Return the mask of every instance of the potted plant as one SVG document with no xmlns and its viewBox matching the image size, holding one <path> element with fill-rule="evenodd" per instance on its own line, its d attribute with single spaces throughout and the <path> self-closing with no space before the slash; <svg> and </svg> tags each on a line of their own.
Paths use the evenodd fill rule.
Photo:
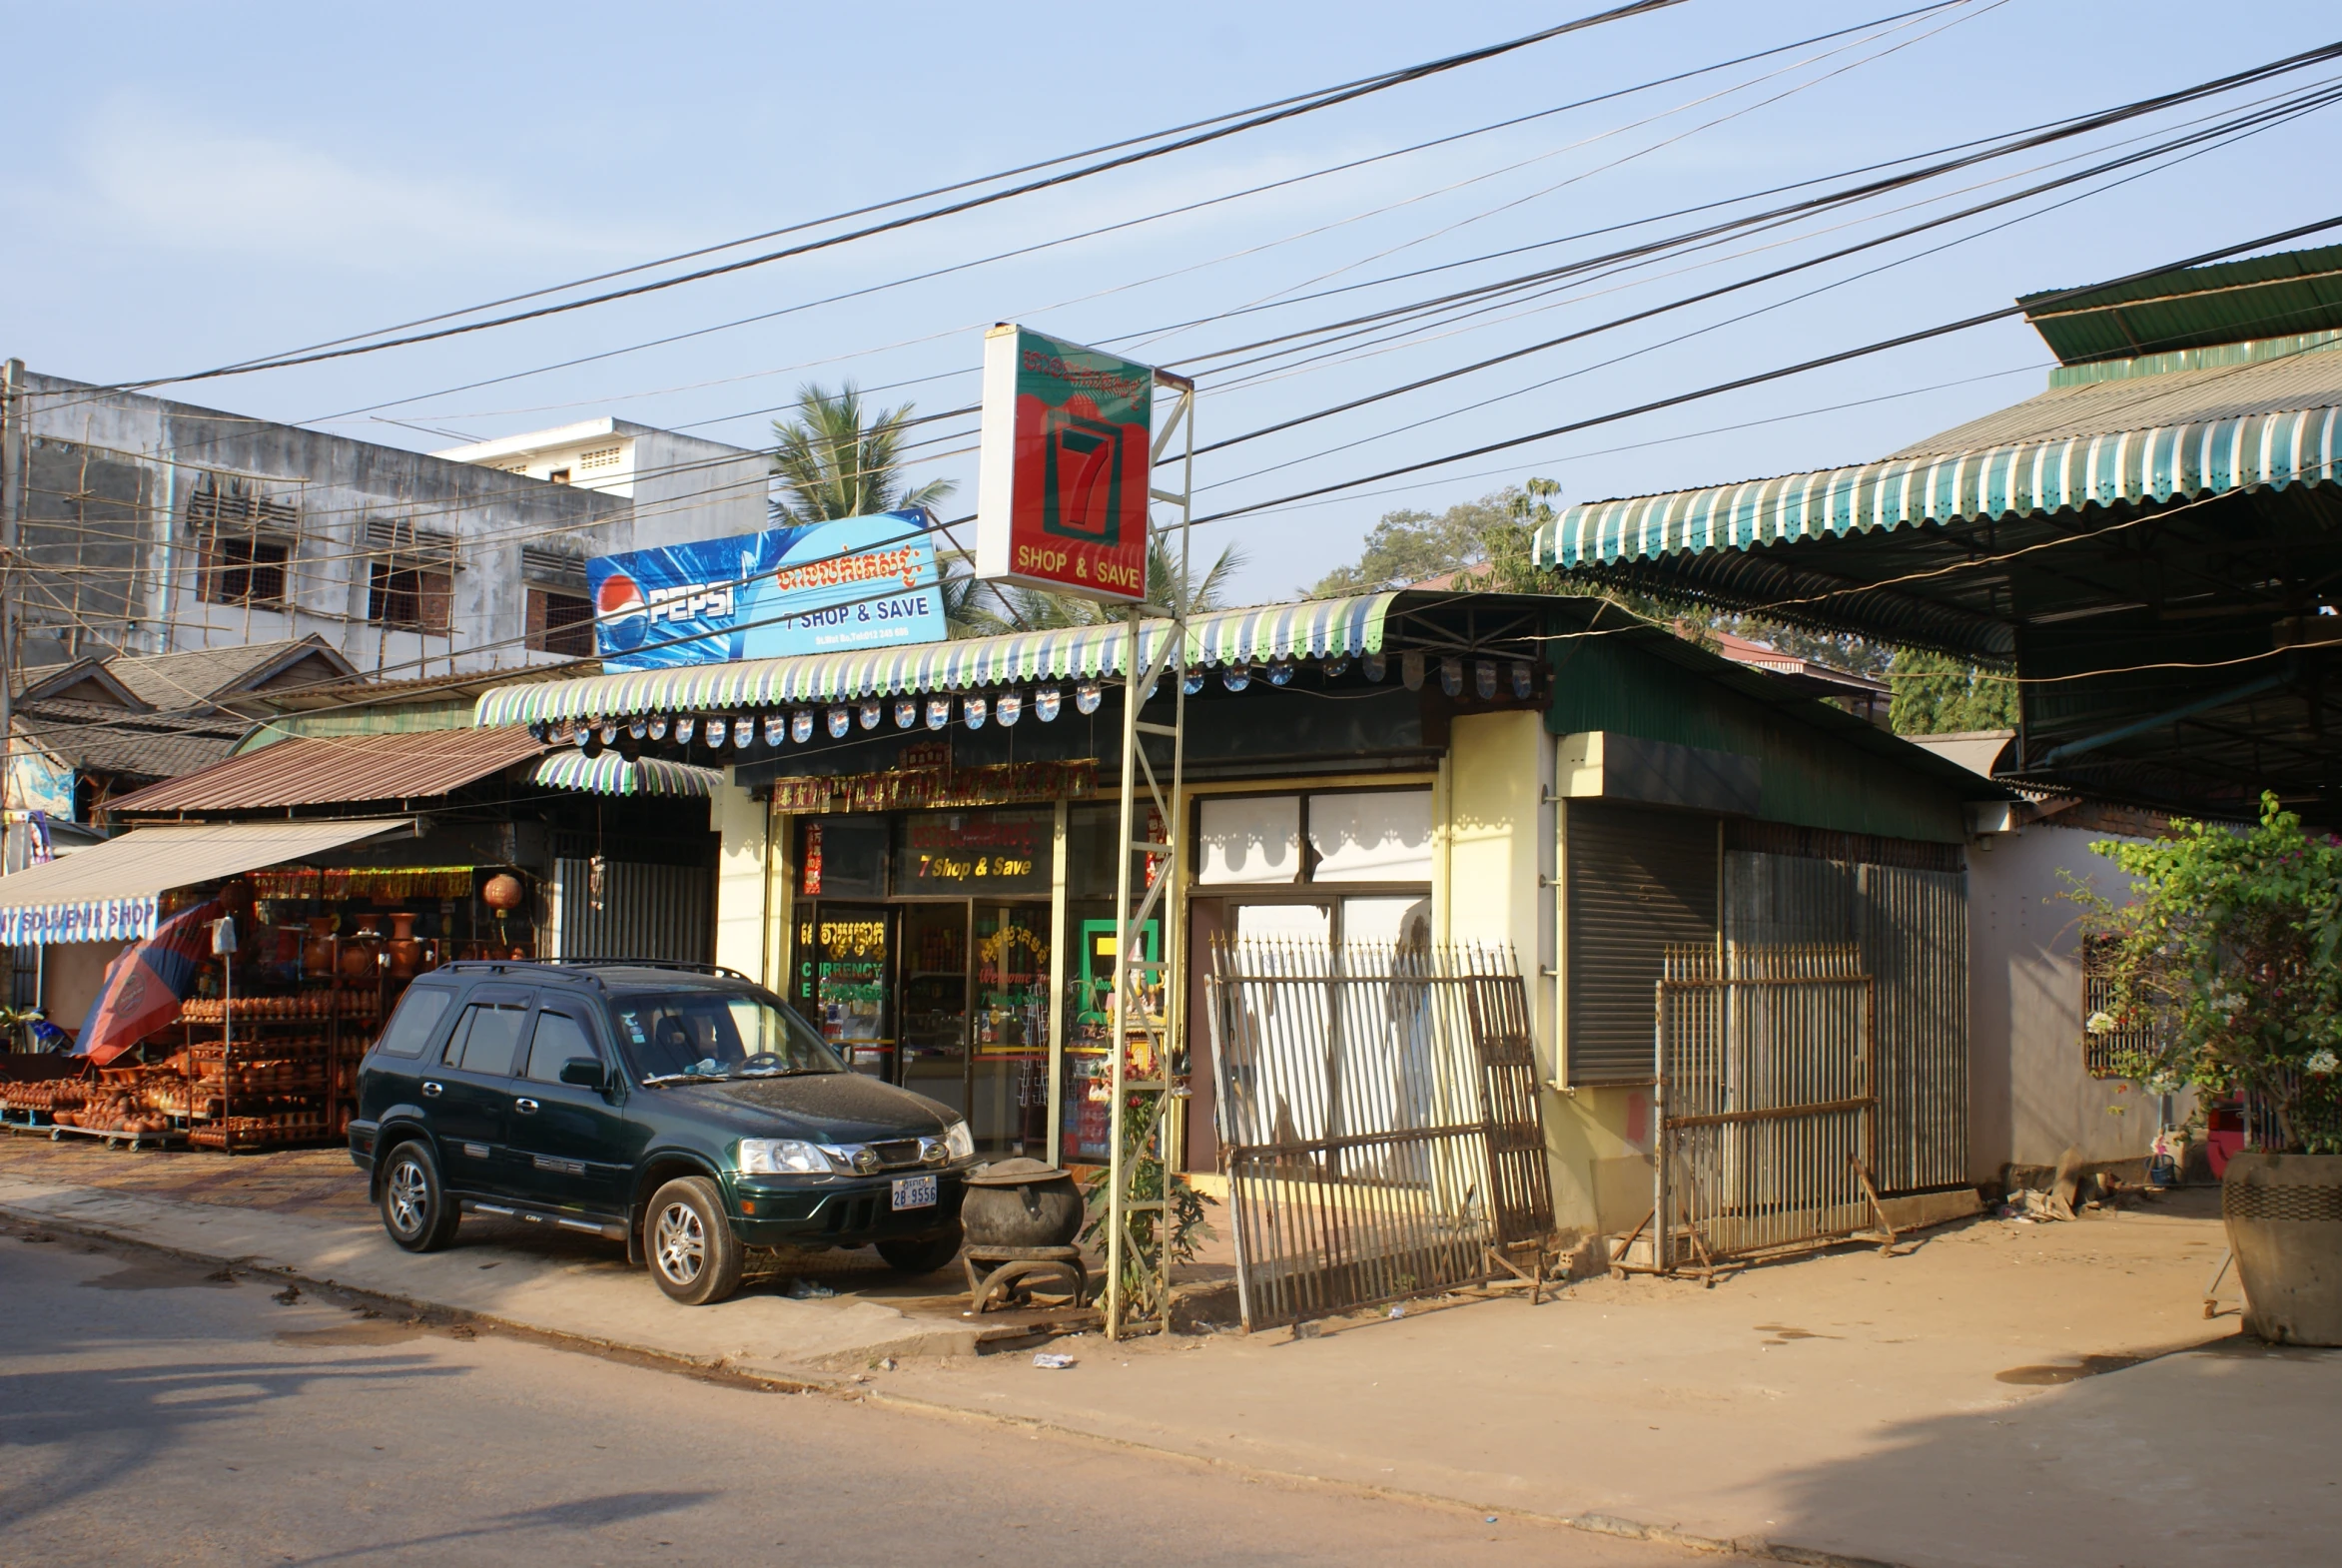
<svg viewBox="0 0 2342 1568">
<path fill-rule="evenodd" d="M 2119 906 L 2091 892 L 2077 892 L 2114 984 L 2113 1006 L 2088 1020 L 2093 1033 L 2123 1032 L 2135 1044 L 2117 1053 L 2116 1069 L 2156 1094 L 2194 1085 L 2204 1103 L 2240 1099 L 2247 1130 L 2246 1148 L 2229 1160 L 2222 1182 L 2222 1213 L 2247 1301 L 2246 1327 L 2271 1342 L 2342 1345 L 2342 838 L 2305 832 L 2298 817 L 2264 794 L 2259 823 L 2242 829 L 2177 819 L 2170 837 L 2143 843 L 2101 843 L 2091 846 L 2134 879 L 2132 901 Z"/>
</svg>

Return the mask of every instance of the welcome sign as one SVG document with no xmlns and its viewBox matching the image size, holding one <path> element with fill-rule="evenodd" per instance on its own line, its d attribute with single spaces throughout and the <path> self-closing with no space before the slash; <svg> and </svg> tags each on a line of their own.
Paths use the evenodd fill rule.
<svg viewBox="0 0 2342 1568">
<path fill-rule="evenodd" d="M 591 558 L 587 564 L 598 655 L 610 669 L 641 669 L 943 640 L 947 633 L 929 515 L 917 508 Z"/>
<path fill-rule="evenodd" d="M 988 332 L 985 348 L 977 558 L 979 576 L 1101 600 L 1136 601 L 1146 598 L 1154 371 L 1148 367 L 1003 323 Z"/>
</svg>

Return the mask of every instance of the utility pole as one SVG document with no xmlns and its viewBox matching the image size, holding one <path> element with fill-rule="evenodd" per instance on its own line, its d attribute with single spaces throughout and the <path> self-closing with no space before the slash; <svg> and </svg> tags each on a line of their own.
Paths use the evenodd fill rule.
<svg viewBox="0 0 2342 1568">
<path fill-rule="evenodd" d="M 14 577 L 24 504 L 29 443 L 24 386 L 25 370 L 22 360 L 10 359 L 0 371 L 0 875 L 13 870 L 13 850 L 18 837 L 9 824 L 8 797 L 13 791 L 13 687 L 16 676 L 15 657 Z"/>
</svg>

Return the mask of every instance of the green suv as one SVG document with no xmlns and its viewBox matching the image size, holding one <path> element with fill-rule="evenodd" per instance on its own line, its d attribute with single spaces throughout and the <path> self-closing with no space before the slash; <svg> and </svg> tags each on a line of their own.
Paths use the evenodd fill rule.
<svg viewBox="0 0 2342 1568">
<path fill-rule="evenodd" d="M 721 1301 L 739 1286 L 747 1250 L 874 1246 L 894 1269 L 923 1274 L 948 1264 L 960 1248 L 959 1212 L 974 1149 L 966 1122 L 940 1103 L 850 1072 L 807 1023 L 771 994 L 731 971 L 641 961 L 452 963 L 411 983 L 361 1065 L 350 1145 L 393 1241 L 417 1253 L 448 1246 L 465 1210 L 622 1239 L 672 1299 L 692 1305 Z"/>
</svg>

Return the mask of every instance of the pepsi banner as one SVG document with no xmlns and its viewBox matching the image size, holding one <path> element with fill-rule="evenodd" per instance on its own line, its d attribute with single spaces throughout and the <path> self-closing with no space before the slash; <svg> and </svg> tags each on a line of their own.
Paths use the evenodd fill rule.
<svg viewBox="0 0 2342 1568">
<path fill-rule="evenodd" d="M 985 345 L 976 567 L 980 576 L 1110 602 L 1143 601 L 1147 587 L 1152 407 L 1156 373 L 1149 367 L 1003 323 L 989 331 Z"/>
<path fill-rule="evenodd" d="M 598 656 L 611 669 L 641 669 L 943 640 L 947 634 L 930 516 L 918 508 L 591 558 L 587 564 Z"/>
</svg>

